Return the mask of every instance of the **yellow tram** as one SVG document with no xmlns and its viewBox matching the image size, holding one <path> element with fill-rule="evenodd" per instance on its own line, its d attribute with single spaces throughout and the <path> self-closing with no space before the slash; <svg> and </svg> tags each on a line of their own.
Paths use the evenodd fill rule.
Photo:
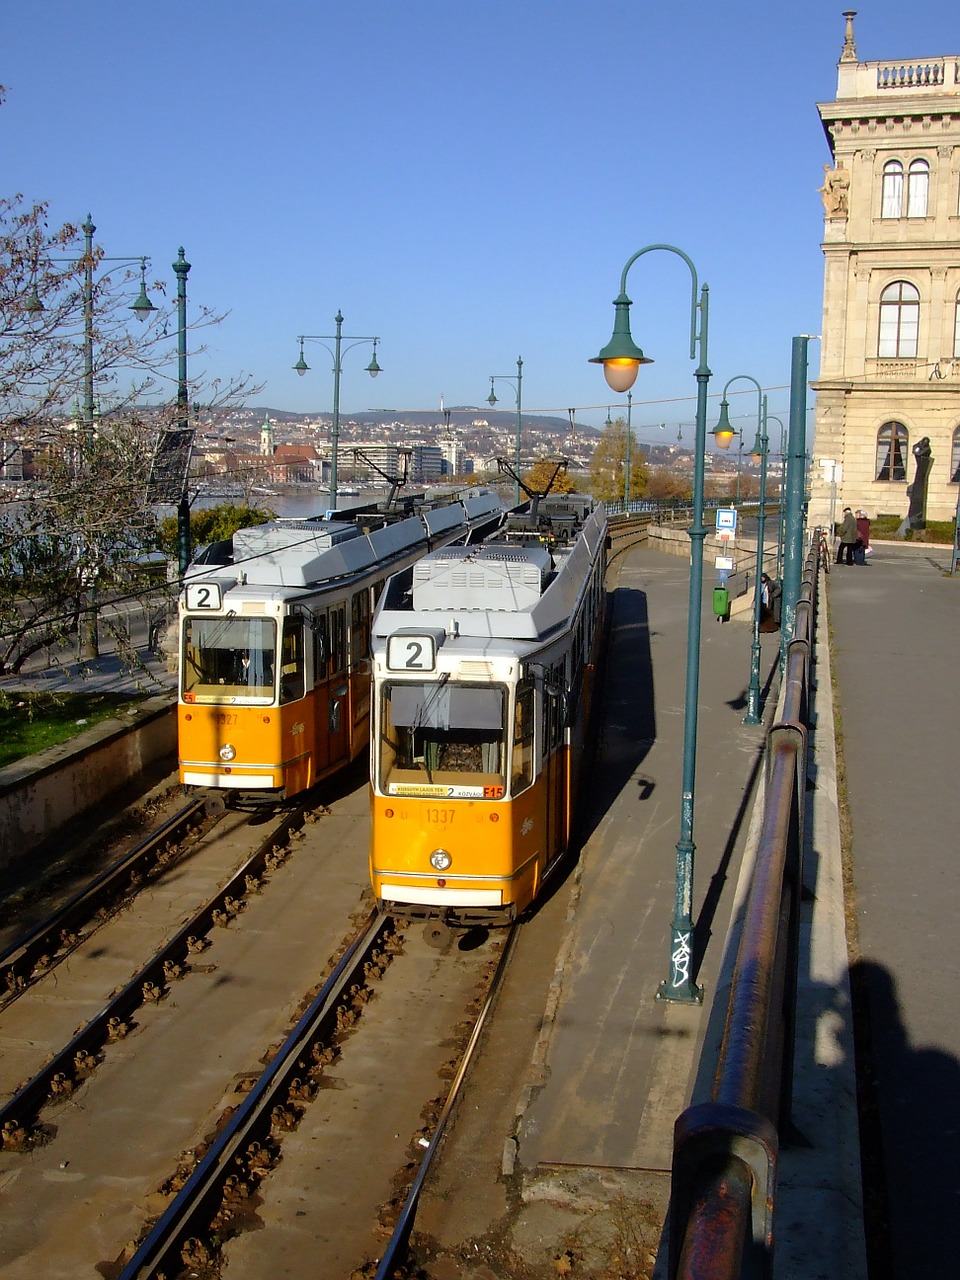
<svg viewBox="0 0 960 1280">
<path fill-rule="evenodd" d="M 509 517 L 499 531 L 478 545 L 434 551 L 390 580 L 373 619 L 374 723 L 371 745 L 372 823 L 370 863 L 372 887 L 379 906 L 402 917 L 434 919 L 457 925 L 508 923 L 535 899 L 547 873 L 568 845 L 585 761 L 586 736 L 606 618 L 606 517 L 587 497 L 550 496 Z"/>
<path fill-rule="evenodd" d="M 178 737 L 180 780 L 186 788 L 207 788 L 270 801 L 294 796 L 355 759 L 368 746 L 370 698 L 369 642 L 372 613 L 387 577 L 436 548 L 486 533 L 502 520 L 503 508 L 493 492 L 478 489 L 456 500 L 409 507 L 404 517 L 362 508 L 321 519 L 278 521 L 238 531 L 219 557 L 224 563 L 191 565 L 179 601 L 179 682 Z"/>
</svg>

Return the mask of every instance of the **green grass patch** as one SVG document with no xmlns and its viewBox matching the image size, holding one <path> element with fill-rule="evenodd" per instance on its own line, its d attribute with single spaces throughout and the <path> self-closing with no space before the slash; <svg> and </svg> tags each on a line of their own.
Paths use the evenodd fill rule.
<svg viewBox="0 0 960 1280">
<path fill-rule="evenodd" d="M 928 521 L 924 530 L 907 530 L 903 540 L 953 545 L 954 536 L 954 521 Z M 871 523 L 871 539 L 887 540 L 896 538 L 904 516 L 880 513 Z"/>
<path fill-rule="evenodd" d="M 0 768 L 70 739 L 86 728 L 111 717 L 125 714 L 145 698 L 99 691 L 80 692 L 0 693 Z"/>
</svg>

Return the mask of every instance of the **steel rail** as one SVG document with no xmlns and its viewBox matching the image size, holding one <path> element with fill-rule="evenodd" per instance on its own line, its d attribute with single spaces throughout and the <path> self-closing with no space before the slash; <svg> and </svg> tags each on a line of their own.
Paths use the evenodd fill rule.
<svg viewBox="0 0 960 1280">
<path fill-rule="evenodd" d="M 372 911 L 350 942 L 331 974 L 246 1098 L 238 1107 L 174 1199 L 119 1274 L 116 1280 L 146 1280 L 159 1274 L 180 1275 L 184 1264 L 180 1254 L 188 1242 L 205 1232 L 221 1206 L 226 1179 L 239 1170 L 248 1170 L 251 1144 L 269 1141 L 277 1099 L 286 1097 L 296 1074 L 310 1071 L 304 1056 L 312 1044 L 335 1029 L 336 1014 L 345 996 L 384 937 L 394 929 L 391 917 Z"/>
<path fill-rule="evenodd" d="M 235 907 L 250 890 L 252 879 L 259 883 L 270 856 L 289 839 L 292 831 L 304 823 L 305 806 L 290 813 L 261 843 L 259 847 L 181 928 L 173 935 L 74 1037 L 0 1107 L 0 1133 L 5 1134 L 4 1145 L 13 1146 L 15 1132 L 22 1135 L 16 1145 L 27 1146 L 30 1131 L 46 1104 L 72 1091 L 78 1073 L 85 1079 L 99 1063 L 94 1061 L 106 1044 L 125 1035 L 131 1017 L 148 999 L 159 1000 L 171 982 L 188 974 L 193 940 L 202 938 L 222 920 L 235 915 Z"/>
<path fill-rule="evenodd" d="M 0 1004 L 8 1003 L 25 990 L 31 978 L 36 979 L 49 971 L 50 963 L 35 973 L 37 963 L 44 959 L 60 961 L 95 930 L 81 931 L 107 903 L 116 903 L 129 893 L 148 862 L 154 867 L 162 864 L 161 851 L 167 843 L 180 840 L 197 821 L 209 813 L 205 800 L 194 800 L 182 808 L 71 897 L 55 911 L 0 952 L 0 979 L 5 989 L 0 992 Z"/>
<path fill-rule="evenodd" d="M 515 922 L 510 928 L 509 934 L 501 953 L 493 979 L 453 1078 L 444 1105 L 406 1197 L 393 1232 L 381 1258 L 374 1280 L 391 1280 L 396 1268 L 405 1260 L 423 1185 L 442 1141 L 446 1128 L 457 1102 L 488 1017 L 499 993 L 520 931 L 520 925 Z"/>
</svg>

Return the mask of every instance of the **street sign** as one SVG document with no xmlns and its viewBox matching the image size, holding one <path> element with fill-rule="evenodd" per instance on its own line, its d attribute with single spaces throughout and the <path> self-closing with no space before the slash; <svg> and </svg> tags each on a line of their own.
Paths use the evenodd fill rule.
<svg viewBox="0 0 960 1280">
<path fill-rule="evenodd" d="M 735 508 L 726 509 L 722 508 L 718 508 L 716 514 L 716 527 L 718 531 L 728 530 L 735 533 L 737 525 L 737 512 Z"/>
</svg>

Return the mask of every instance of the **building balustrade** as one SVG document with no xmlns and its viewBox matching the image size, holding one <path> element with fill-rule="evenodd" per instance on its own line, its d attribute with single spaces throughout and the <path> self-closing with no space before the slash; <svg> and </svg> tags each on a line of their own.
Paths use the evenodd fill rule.
<svg viewBox="0 0 960 1280">
<path fill-rule="evenodd" d="M 890 89 L 902 91 L 906 89 L 939 86 L 945 84 L 946 78 L 945 73 L 946 69 L 945 60 L 940 62 L 917 64 L 882 64 L 877 66 L 877 86 L 879 90 Z M 954 63 L 954 83 L 960 83 L 960 63 Z"/>
</svg>

